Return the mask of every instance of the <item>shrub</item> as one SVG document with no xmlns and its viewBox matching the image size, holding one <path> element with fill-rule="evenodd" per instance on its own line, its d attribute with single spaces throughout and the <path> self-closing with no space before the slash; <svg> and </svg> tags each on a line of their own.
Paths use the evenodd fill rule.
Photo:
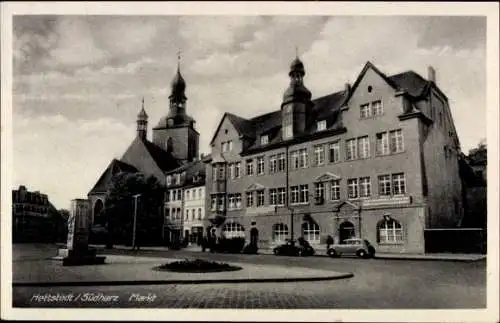
<svg viewBox="0 0 500 323">
<path fill-rule="evenodd" d="M 239 267 L 230 265 L 226 263 L 219 262 L 213 261 L 208 261 L 201 259 L 196 259 L 192 260 L 186 259 L 179 261 L 171 262 L 156 268 L 158 270 L 164 270 L 178 272 L 200 273 L 209 272 L 236 271 L 242 269 Z"/>
</svg>

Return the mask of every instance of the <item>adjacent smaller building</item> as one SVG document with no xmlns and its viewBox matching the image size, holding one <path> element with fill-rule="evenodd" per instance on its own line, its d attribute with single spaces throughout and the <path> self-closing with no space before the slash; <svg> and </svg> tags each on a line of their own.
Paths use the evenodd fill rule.
<svg viewBox="0 0 500 323">
<path fill-rule="evenodd" d="M 164 223 L 163 238 L 167 245 L 178 244 L 182 242 L 186 244 L 200 244 L 203 237 L 204 227 L 206 227 L 205 206 L 205 164 L 199 159 L 182 166 L 170 172 L 166 173 L 166 185 L 164 215 Z"/>
<path fill-rule="evenodd" d="M 27 190 L 26 186 L 21 185 L 17 190 L 12 190 L 12 226 L 13 242 L 55 242 L 60 240 L 64 236 L 67 224 L 66 220 L 50 202 L 47 195 L 37 191 L 31 192 Z"/>
</svg>

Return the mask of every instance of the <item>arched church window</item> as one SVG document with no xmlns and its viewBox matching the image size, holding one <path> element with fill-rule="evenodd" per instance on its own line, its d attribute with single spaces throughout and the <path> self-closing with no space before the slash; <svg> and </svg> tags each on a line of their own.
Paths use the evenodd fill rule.
<svg viewBox="0 0 500 323">
<path fill-rule="evenodd" d="M 169 152 L 173 150 L 173 142 L 172 138 L 168 137 L 170 138 L 167 138 L 166 143 L 166 148 L 168 152 L 169 150 Z"/>
</svg>

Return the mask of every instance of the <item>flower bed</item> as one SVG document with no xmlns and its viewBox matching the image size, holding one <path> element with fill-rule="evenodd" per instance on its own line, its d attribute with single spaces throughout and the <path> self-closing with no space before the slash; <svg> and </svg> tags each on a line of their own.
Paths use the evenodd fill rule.
<svg viewBox="0 0 500 323">
<path fill-rule="evenodd" d="M 213 261 L 208 261 L 200 259 L 196 259 L 192 260 L 187 259 L 185 260 L 171 262 L 155 268 L 156 270 L 165 271 L 177 272 L 192 273 L 207 273 L 218 272 L 235 271 L 243 269 L 237 266 L 230 265 L 226 263 L 217 262 Z"/>
</svg>

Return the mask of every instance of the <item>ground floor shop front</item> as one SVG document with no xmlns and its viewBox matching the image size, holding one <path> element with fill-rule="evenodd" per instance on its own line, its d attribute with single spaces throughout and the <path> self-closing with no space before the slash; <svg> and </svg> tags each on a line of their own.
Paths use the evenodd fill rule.
<svg viewBox="0 0 500 323">
<path fill-rule="evenodd" d="M 227 237 L 244 236 L 247 242 L 257 241 L 259 248 L 264 249 L 270 248 L 283 243 L 288 239 L 302 237 L 308 241 L 319 252 L 326 251 L 326 241 L 330 236 L 337 243 L 351 237 L 358 237 L 366 239 L 373 244 L 378 252 L 389 253 L 425 253 L 424 233 L 425 225 L 425 207 L 413 205 L 386 207 L 375 206 L 362 208 L 353 203 L 345 202 L 332 209 L 312 208 L 308 207 L 289 209 L 276 209 L 266 212 L 253 211 L 237 214 L 228 214 L 223 223 L 213 229 L 217 231 L 217 235 Z"/>
</svg>

